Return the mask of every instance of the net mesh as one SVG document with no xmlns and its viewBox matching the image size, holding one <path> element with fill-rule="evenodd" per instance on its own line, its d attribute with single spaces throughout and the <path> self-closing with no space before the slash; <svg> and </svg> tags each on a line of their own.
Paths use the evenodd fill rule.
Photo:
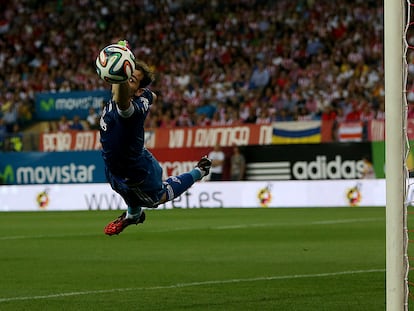
<svg viewBox="0 0 414 311">
<path fill-rule="evenodd" d="M 409 179 L 410 174 L 409 172 L 412 167 L 409 167 L 410 145 L 407 131 L 408 117 L 408 101 L 414 93 L 414 38 L 414 16 L 411 17 L 413 6 L 412 0 L 403 0 L 403 4 L 405 8 L 405 28 L 403 37 L 404 45 L 402 74 L 404 90 L 402 107 L 403 129 L 403 133 L 405 141 L 404 154 L 404 164 L 405 172 L 404 189 L 408 189 L 404 194 L 404 208 L 403 225 L 404 237 L 403 241 L 404 247 L 404 251 L 403 262 L 405 270 L 404 282 L 405 302 L 405 310 L 409 310 L 409 305 L 414 303 L 414 294 L 413 296 L 414 283 L 413 268 L 411 268 L 414 257 L 409 253 L 413 243 L 414 229 L 409 224 L 410 219 L 414 217 L 413 202 L 408 194 L 411 187 Z"/>
</svg>

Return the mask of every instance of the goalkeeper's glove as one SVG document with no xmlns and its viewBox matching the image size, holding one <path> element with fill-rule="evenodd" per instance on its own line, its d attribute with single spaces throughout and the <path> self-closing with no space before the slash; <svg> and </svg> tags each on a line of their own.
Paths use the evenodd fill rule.
<svg viewBox="0 0 414 311">
<path fill-rule="evenodd" d="M 131 47 L 128 41 L 126 40 L 121 40 L 116 43 L 122 46 L 126 47 L 131 50 Z"/>
</svg>

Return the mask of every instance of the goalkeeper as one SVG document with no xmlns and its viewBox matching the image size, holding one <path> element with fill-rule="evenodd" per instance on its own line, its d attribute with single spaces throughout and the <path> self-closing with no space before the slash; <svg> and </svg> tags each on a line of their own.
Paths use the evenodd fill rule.
<svg viewBox="0 0 414 311">
<path fill-rule="evenodd" d="M 197 181 L 209 174 L 211 162 L 208 158 L 204 157 L 199 161 L 196 167 L 189 172 L 162 180 L 162 169 L 159 163 L 144 146 L 144 124 L 150 108 L 157 98 L 156 94 L 147 88 L 154 79 L 154 74 L 144 62 L 136 60 L 136 68 L 128 81 L 120 84 L 112 84 L 112 97 L 104 106 L 100 121 L 100 137 L 106 177 L 113 190 L 120 194 L 127 204 L 127 211 L 104 227 L 104 234 L 113 235 L 121 233 L 127 226 L 144 222 L 145 218 L 144 208 L 155 208 L 160 204 L 171 200 L 181 195 Z M 122 41 L 118 44 L 128 45 L 126 41 Z"/>
</svg>

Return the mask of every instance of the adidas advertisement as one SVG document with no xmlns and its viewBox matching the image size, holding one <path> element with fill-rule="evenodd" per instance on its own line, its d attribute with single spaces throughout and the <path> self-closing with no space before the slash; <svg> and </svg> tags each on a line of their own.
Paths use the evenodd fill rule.
<svg viewBox="0 0 414 311">
<path fill-rule="evenodd" d="M 244 152 L 246 157 L 247 167 L 247 176 L 249 180 L 327 180 L 350 179 L 359 179 L 364 177 L 365 169 L 364 158 L 372 159 L 372 150 L 371 143 L 331 143 L 329 144 L 308 144 L 286 145 L 254 146 L 248 146 Z"/>
</svg>

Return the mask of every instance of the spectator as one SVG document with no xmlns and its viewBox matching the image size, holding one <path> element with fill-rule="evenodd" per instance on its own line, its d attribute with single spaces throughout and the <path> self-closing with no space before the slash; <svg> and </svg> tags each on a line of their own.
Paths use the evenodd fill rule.
<svg viewBox="0 0 414 311">
<path fill-rule="evenodd" d="M 84 128 L 82 124 L 79 116 L 77 115 L 75 115 L 72 120 L 72 122 L 69 127 L 70 130 L 80 131 L 84 130 Z"/>
<path fill-rule="evenodd" d="M 345 121 L 345 116 L 343 110 L 343 108 L 342 107 L 338 107 L 336 110 L 336 114 L 335 119 L 336 123 L 340 123 Z"/>
<path fill-rule="evenodd" d="M 255 124 L 258 117 L 257 116 L 255 107 L 250 107 L 249 110 L 249 112 L 246 119 L 244 119 L 244 123 Z"/>
<path fill-rule="evenodd" d="M 2 150 L 2 152 L 5 148 L 5 141 L 7 134 L 7 129 L 4 121 L 3 118 L 0 118 L 0 150 Z"/>
<path fill-rule="evenodd" d="M 201 105 L 197 108 L 196 109 L 196 113 L 199 115 L 205 115 L 208 119 L 212 119 L 216 111 L 216 107 L 210 103 L 208 99 L 203 99 Z"/>
<path fill-rule="evenodd" d="M 86 120 L 88 125 L 89 129 L 94 130 L 100 129 L 99 128 L 99 116 L 98 114 L 93 107 L 90 107 L 89 109 L 89 113 Z"/>
<path fill-rule="evenodd" d="M 261 109 L 261 111 L 259 115 L 256 119 L 256 124 L 270 124 L 271 122 L 271 116 L 268 110 L 266 109 Z"/>
<path fill-rule="evenodd" d="M 282 109 L 276 112 L 276 116 L 274 121 L 278 122 L 289 121 L 293 121 L 293 117 L 292 116 L 288 111 L 287 109 Z"/>
<path fill-rule="evenodd" d="M 6 150 L 15 152 L 19 152 L 23 151 L 23 136 L 20 130 L 18 123 L 13 124 L 13 132 L 8 135 L 7 142 L 8 146 Z"/>
<path fill-rule="evenodd" d="M 219 144 L 216 144 L 214 148 L 208 155 L 208 157 L 212 162 L 210 173 L 210 180 L 213 181 L 222 181 L 223 179 L 223 170 L 225 159 L 225 155 L 221 148 Z"/>
<path fill-rule="evenodd" d="M 300 121 L 309 121 L 313 120 L 313 115 L 308 111 L 306 107 L 303 106 L 298 108 L 297 120 Z"/>
<path fill-rule="evenodd" d="M 252 89 L 257 89 L 261 90 L 265 88 L 265 86 L 269 83 L 270 79 L 270 74 L 268 69 L 267 69 L 262 61 L 258 61 L 255 68 L 254 69 L 250 78 L 250 84 L 249 88 Z"/>
<path fill-rule="evenodd" d="M 202 115 L 196 115 L 196 126 L 206 127 L 211 125 L 211 120 L 204 114 L 200 114 Z"/>
<path fill-rule="evenodd" d="M 3 115 L 3 119 L 8 133 L 12 133 L 14 128 L 14 125 L 17 124 L 18 118 L 17 110 L 17 106 L 15 103 L 11 102 L 9 102 L 5 108 L 5 111 Z"/>
<path fill-rule="evenodd" d="M 43 129 L 43 133 L 53 133 L 57 131 L 58 126 L 56 121 L 55 121 L 52 120 L 45 123 L 44 124 Z"/>
<path fill-rule="evenodd" d="M 65 115 L 62 115 L 59 120 L 57 126 L 57 130 L 61 132 L 65 132 L 69 130 L 70 128 L 70 124 Z"/>
<path fill-rule="evenodd" d="M 321 116 L 321 120 L 327 121 L 328 120 L 335 120 L 337 116 L 337 112 L 335 110 L 332 106 L 328 105 L 329 106 L 325 106 Z M 343 112 L 343 109 L 340 110 Z"/>
<path fill-rule="evenodd" d="M 348 122 L 356 122 L 361 120 L 361 110 L 359 109 L 358 104 L 354 102 L 352 105 L 352 109 L 345 117 L 345 121 Z"/>
<path fill-rule="evenodd" d="M 217 111 L 216 111 L 213 116 L 212 120 L 211 121 L 211 125 L 214 126 L 222 126 L 226 124 L 226 122 L 223 118 L 222 120 L 220 113 Z"/>
<path fill-rule="evenodd" d="M 238 146 L 234 146 L 233 149 L 233 153 L 231 157 L 230 164 L 231 164 L 230 169 L 230 177 L 232 181 L 240 181 L 244 179 L 245 169 L 245 159 L 244 155 L 240 152 L 240 150 Z"/>
<path fill-rule="evenodd" d="M 361 121 L 367 122 L 375 119 L 375 112 L 369 103 L 365 102 L 362 106 L 362 110 L 360 114 L 360 117 Z"/>
<path fill-rule="evenodd" d="M 173 128 L 176 126 L 177 122 L 172 112 L 170 111 L 169 111 L 162 114 L 159 120 L 158 125 L 159 128 Z"/>
<path fill-rule="evenodd" d="M 298 100 L 294 95 L 299 87 L 306 104 L 312 96 L 317 103 L 309 103 L 309 111 L 320 116 L 324 105 L 340 98 L 348 100 L 349 96 L 364 96 L 376 109 L 384 97 L 382 56 L 383 50 L 383 7 L 379 1 L 368 4 L 362 1 L 341 2 L 329 1 L 304 1 L 298 6 L 287 0 L 235 1 L 220 2 L 220 11 L 215 1 L 177 1 L 182 12 L 191 12 L 191 28 L 188 14 L 177 14 L 164 8 L 164 2 L 153 2 L 150 10 L 137 10 L 145 1 L 139 0 L 130 4 L 131 10 L 125 10 L 125 6 L 107 2 L 97 2 L 90 9 L 85 1 L 65 1 L 65 10 L 55 10 L 46 1 L 31 5 L 21 0 L 3 2 L 2 11 L 6 27 L 1 27 L 0 46 L 8 47 L 0 50 L 0 70 L 8 79 L 0 79 L 0 103 L 4 108 L 7 101 L 33 103 L 35 94 L 42 91 L 61 92 L 80 90 L 96 90 L 106 88 L 105 82 L 97 78 L 92 64 L 99 49 L 107 42 L 107 37 L 117 38 L 126 34 L 121 28 L 113 26 L 123 24 L 122 20 L 131 20 L 136 33 L 129 38 L 137 57 L 150 58 L 152 66 L 157 66 L 159 76 L 151 87 L 163 96 L 158 102 L 162 105 L 173 105 L 176 118 L 187 112 L 186 104 L 198 107 L 200 98 L 209 98 L 228 105 L 230 98 L 232 107 L 244 117 L 243 104 L 249 86 L 255 91 L 267 86 L 266 96 L 278 111 L 285 107 L 287 116 L 293 114 Z M 72 41 L 75 32 L 77 49 L 70 49 L 62 43 Z M 35 23 L 40 15 L 49 21 L 43 24 Z M 414 72 L 412 55 L 409 60 L 410 73 Z M 102 10 L 111 12 L 109 24 L 109 15 L 102 19 Z M 409 74 L 407 85 L 413 85 L 413 75 Z M 166 53 L 172 45 L 175 53 Z M 157 38 L 155 47 L 152 38 Z M 156 124 L 151 119 L 147 124 Z M 157 118 L 157 113 L 149 118 Z M 71 15 L 76 10 L 76 17 Z M 101 31 L 96 31 L 97 24 Z"/>
<path fill-rule="evenodd" d="M 375 114 L 375 119 L 378 120 L 385 120 L 385 103 L 383 102 L 382 101 L 379 105 L 378 109 Z"/>
</svg>

